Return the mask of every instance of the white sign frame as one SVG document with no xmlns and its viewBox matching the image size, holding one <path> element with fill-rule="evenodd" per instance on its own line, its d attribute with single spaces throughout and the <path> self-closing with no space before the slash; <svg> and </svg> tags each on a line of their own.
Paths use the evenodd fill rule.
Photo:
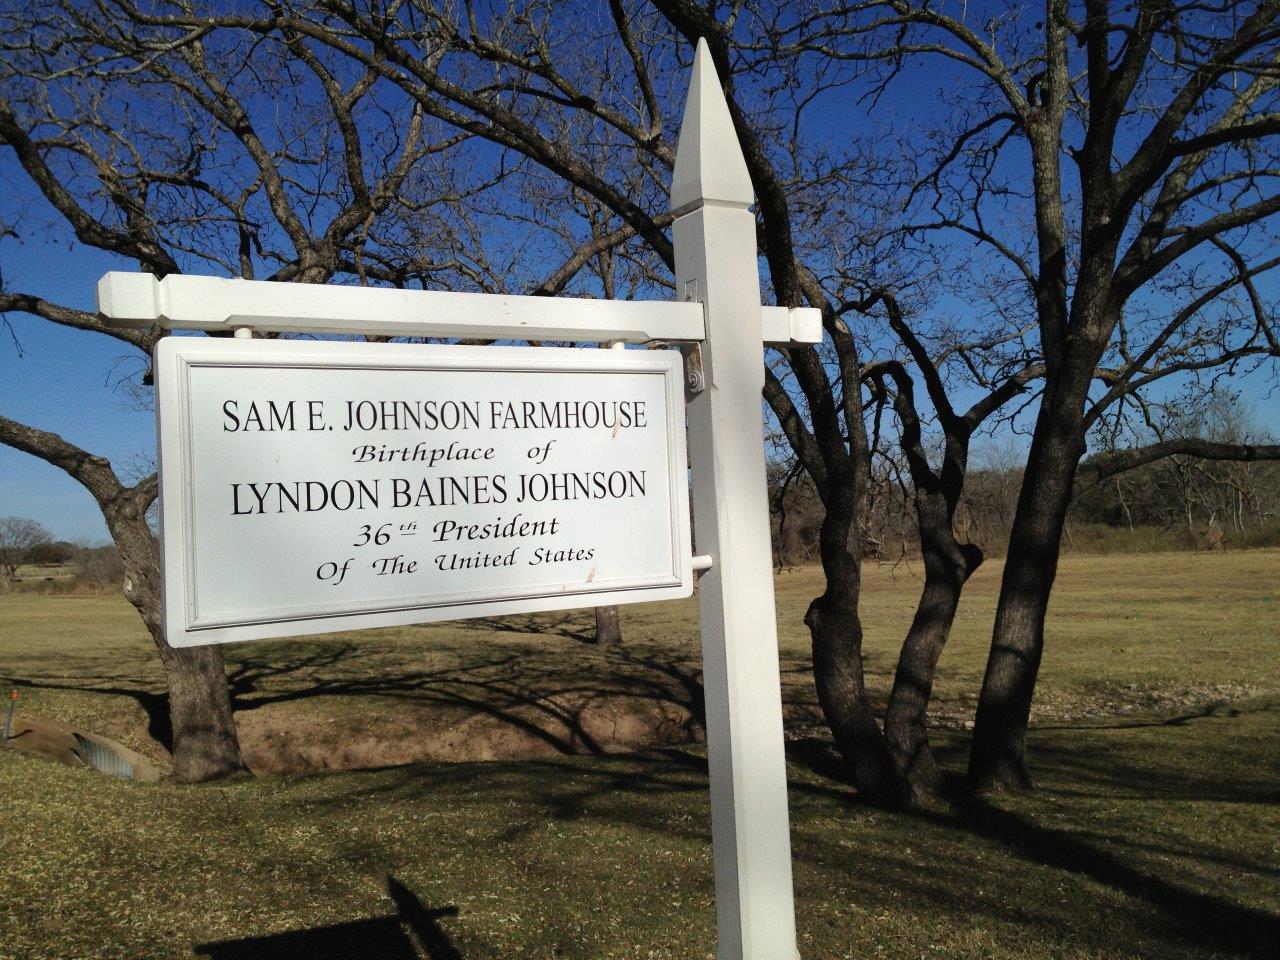
<svg viewBox="0 0 1280 960">
<path fill-rule="evenodd" d="M 704 573 L 699 589 L 714 855 L 719 960 L 797 960 L 780 679 L 760 397 L 764 383 L 761 344 L 790 347 L 823 342 L 823 317 L 817 308 L 761 306 L 752 181 L 708 46 L 699 39 L 676 155 L 671 196 L 673 245 L 679 303 L 638 303 L 312 285 L 109 272 L 98 285 L 99 310 L 106 324 L 232 332 L 239 338 L 263 331 L 608 342 L 684 341 L 687 358 L 689 456 L 698 550 L 689 566 Z"/>
<path fill-rule="evenodd" d="M 165 636 L 172 646 L 190 646 L 568 609 L 690 597 L 693 577 L 685 427 L 685 402 L 682 359 L 676 351 L 622 351 L 535 347 L 475 347 L 434 344 L 381 344 L 323 341 L 310 342 L 213 338 L 169 337 L 159 341 L 155 361 L 161 489 L 161 553 Z M 202 616 L 198 605 L 196 516 L 193 483 L 190 371 L 198 367 L 439 371 L 482 373 L 637 373 L 662 377 L 668 472 L 667 501 L 672 567 L 649 576 L 609 581 L 587 587 L 577 580 L 536 589 L 517 589 L 508 595 L 494 596 L 492 589 L 466 594 L 424 593 L 381 606 L 336 594 L 333 603 L 317 609 L 285 608 L 232 620 Z"/>
</svg>

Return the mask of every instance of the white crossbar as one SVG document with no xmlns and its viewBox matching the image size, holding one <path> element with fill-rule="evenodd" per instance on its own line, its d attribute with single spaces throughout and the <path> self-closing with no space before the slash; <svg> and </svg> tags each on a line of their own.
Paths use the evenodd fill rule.
<svg viewBox="0 0 1280 960">
<path fill-rule="evenodd" d="M 282 283 L 184 275 L 158 279 L 147 273 L 107 272 L 97 284 L 98 311 L 105 321 L 130 328 L 158 324 L 168 329 L 225 330 L 244 328 L 261 331 L 443 338 L 461 337 L 495 339 L 603 342 L 700 341 L 706 337 L 702 305 L 694 303 L 496 295 L 472 293 Z M 804 308 L 764 307 L 761 318 L 762 342 L 780 346 L 821 342 L 820 311 Z"/>
</svg>

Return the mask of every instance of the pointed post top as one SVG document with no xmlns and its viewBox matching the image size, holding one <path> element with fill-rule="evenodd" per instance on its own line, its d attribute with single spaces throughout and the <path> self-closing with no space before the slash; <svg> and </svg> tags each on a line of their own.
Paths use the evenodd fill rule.
<svg viewBox="0 0 1280 960">
<path fill-rule="evenodd" d="M 751 181 L 720 81 L 706 41 L 700 37 L 698 41 L 674 166 L 670 208 L 677 210 L 707 201 L 746 206 L 755 201 Z"/>
</svg>

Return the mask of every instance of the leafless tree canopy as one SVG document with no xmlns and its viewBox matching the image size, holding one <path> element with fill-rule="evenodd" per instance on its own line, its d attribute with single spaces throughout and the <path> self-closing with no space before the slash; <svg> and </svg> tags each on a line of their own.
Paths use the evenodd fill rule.
<svg viewBox="0 0 1280 960">
<path fill-rule="evenodd" d="M 47 529 L 37 522 L 28 518 L 16 516 L 0 517 L 0 581 L 0 588 L 5 587 L 14 576 L 18 567 L 25 562 L 32 549 L 52 542 L 52 538 Z"/>
</svg>

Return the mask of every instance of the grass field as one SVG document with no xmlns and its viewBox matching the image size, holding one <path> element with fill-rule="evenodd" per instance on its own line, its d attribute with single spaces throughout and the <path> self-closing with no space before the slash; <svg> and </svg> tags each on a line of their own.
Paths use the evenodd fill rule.
<svg viewBox="0 0 1280 960">
<path fill-rule="evenodd" d="M 586 646 L 587 615 L 545 617 L 228 648 L 239 723 L 259 768 L 304 770 L 449 757 L 518 756 L 518 760 L 442 763 L 269 777 L 195 788 L 120 782 L 3 751 L 0 764 L 0 957 L 171 957 L 698 958 L 715 956 L 705 759 L 687 735 L 699 695 L 695 608 L 686 602 L 626 608 L 627 649 L 613 655 Z M 778 577 L 779 619 L 792 753 L 790 767 L 797 903 L 803 958 L 1277 958 L 1280 936 L 1280 551 L 1068 558 L 1055 597 L 1032 735 L 1040 792 L 899 815 L 868 809 L 835 777 L 816 722 L 801 615 L 819 580 L 811 569 Z M 162 760 L 148 732 L 158 715 L 159 674 L 136 616 L 119 598 L 0 596 L 0 677 L 22 690 L 22 709 L 105 733 Z M 935 723 L 946 767 L 960 772 L 1001 571 L 994 562 L 974 577 L 942 664 Z M 920 585 L 915 568 L 868 569 L 865 601 L 870 685 L 882 697 Z M 641 739 L 646 722 L 667 743 L 637 754 L 601 755 Z"/>
</svg>

